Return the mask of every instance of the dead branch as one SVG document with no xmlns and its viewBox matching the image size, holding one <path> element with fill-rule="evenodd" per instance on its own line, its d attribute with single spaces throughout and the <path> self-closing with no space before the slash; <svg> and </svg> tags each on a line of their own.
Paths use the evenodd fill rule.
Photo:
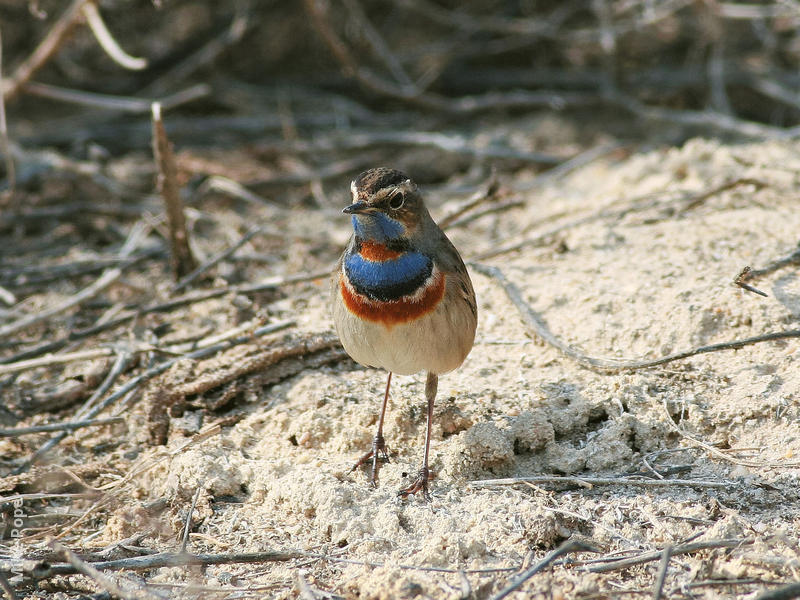
<svg viewBox="0 0 800 600">
<path fill-rule="evenodd" d="M 197 279 L 201 275 L 218 264 L 231 256 L 255 236 L 261 232 L 260 226 L 254 226 L 245 233 L 237 242 L 227 249 L 211 258 L 200 265 L 173 285 L 172 289 L 172 293 L 180 291 Z"/>
<path fill-rule="evenodd" d="M 525 477 L 480 480 L 468 481 L 469 485 L 479 488 L 513 485 L 520 483 L 541 484 L 547 483 L 556 484 L 569 484 L 576 485 L 586 488 L 590 488 L 595 485 L 618 485 L 638 487 L 685 487 L 708 488 L 728 488 L 740 486 L 740 482 L 728 480 L 701 480 L 679 479 L 650 479 L 630 477 L 593 477 L 571 476 L 531 476 Z"/>
<path fill-rule="evenodd" d="M 12 306 L 17 303 L 17 299 L 12 292 L 1 286 L 0 287 L 0 300 L 8 306 Z"/>
<path fill-rule="evenodd" d="M 8 183 L 8 194 L 13 195 L 16 187 L 16 175 L 14 159 L 11 154 L 6 115 L 6 102 L 4 94 L 0 94 L 0 150 L 3 154 L 6 170 L 6 179 Z M 0 35 L 0 90 L 4 90 L 4 80 L 2 64 L 2 35 Z"/>
<path fill-rule="evenodd" d="M 669 566 L 670 559 L 672 555 L 672 546 L 667 544 L 662 551 L 661 559 L 653 588 L 653 600 L 660 600 L 662 596 L 664 584 L 665 582 Z"/>
<path fill-rule="evenodd" d="M 81 428 L 99 426 L 123 421 L 122 417 L 112 417 L 103 419 L 91 419 L 85 420 L 34 426 L 9 429 L 0 429 L 0 437 L 15 437 L 23 435 L 38 433 L 58 431 L 73 431 Z"/>
<path fill-rule="evenodd" d="M 526 151 L 496 144 L 488 145 L 480 145 L 462 135 L 427 131 L 399 130 L 375 130 L 371 131 L 349 131 L 347 135 L 335 134 L 326 136 L 320 135 L 311 140 L 302 139 L 277 142 L 261 147 L 269 150 L 319 153 L 318 152 L 363 150 L 374 146 L 389 145 L 431 147 L 446 153 L 461 155 L 485 159 L 497 159 L 521 161 L 539 165 L 557 165 L 565 162 L 563 158 L 539 152 Z"/>
<path fill-rule="evenodd" d="M 339 345 L 338 337 L 332 333 L 307 335 L 278 346 L 264 349 L 253 355 L 237 360 L 235 364 L 231 365 L 224 358 L 209 368 L 207 373 L 195 377 L 190 381 L 180 385 L 172 386 L 170 392 L 176 396 L 182 397 L 201 394 L 236 379 L 252 373 L 260 371 L 279 362 L 284 359 L 302 356 L 333 348 Z"/>
<path fill-rule="evenodd" d="M 293 325 L 294 321 L 283 321 L 258 328 L 249 335 L 239 337 L 202 348 L 188 354 L 179 356 L 152 367 L 130 380 L 101 402 L 94 404 L 110 387 L 116 379 L 126 367 L 129 356 L 126 352 L 120 352 L 117 362 L 102 385 L 85 404 L 75 417 L 79 419 L 91 419 L 146 381 L 161 374 L 170 368 L 177 362 L 184 359 L 202 359 L 234 346 L 245 343 L 254 339 L 280 330 Z M 69 435 L 69 432 L 64 432 L 50 440 L 37 450 L 32 456 L 16 469 L 17 473 L 24 471 L 41 456 Z"/>
<path fill-rule="evenodd" d="M 95 0 L 74 0 L 51 28 L 47 35 L 28 58 L 16 68 L 7 85 L 3 90 L 3 96 L 7 102 L 13 100 L 24 86 L 40 68 L 44 66 L 48 61 L 59 49 L 73 29 L 82 17 L 82 9 L 84 5 Z"/>
<path fill-rule="evenodd" d="M 499 197 L 500 184 L 497 178 L 496 170 L 492 170 L 491 175 L 484 185 L 469 198 L 440 219 L 439 218 L 438 224 L 440 228 L 446 228 L 452 225 L 459 217 L 485 202 L 491 202 L 496 201 Z"/>
<path fill-rule="evenodd" d="M 658 207 L 663 202 L 651 193 L 632 200 L 620 208 L 606 207 L 560 224 L 543 233 L 527 239 L 497 247 L 474 256 L 474 260 L 483 260 L 532 246 L 541 245 L 557 234 L 565 230 L 601 220 L 618 220 L 631 214 L 643 212 Z M 668 203 L 663 210 L 665 218 L 673 218 L 676 212 L 681 212 L 699 200 L 703 201 L 718 193 L 732 189 L 741 185 L 755 185 L 759 187 L 766 187 L 766 183 L 749 178 L 737 178 L 698 193 L 682 192 L 679 200 L 684 202 L 684 208 L 675 208 L 672 193 L 668 194 Z M 534 187 L 540 183 L 559 177 L 574 168 L 570 160 L 538 176 L 531 183 L 515 186 L 514 190 L 522 190 Z M 609 147 L 598 147 L 596 153 L 592 151 L 576 156 L 577 166 L 584 164 L 611 150 Z M 541 222 L 548 222 L 565 215 L 559 214 L 545 219 Z M 651 219 L 647 222 L 651 224 L 655 221 Z"/>
<path fill-rule="evenodd" d="M 758 595 L 754 600 L 792 600 L 800 597 L 800 582 L 796 582 L 781 586 L 775 589 L 764 592 Z"/>
<path fill-rule="evenodd" d="M 93 349 L 85 350 L 59 355 L 52 355 L 37 359 L 12 362 L 5 364 L 0 364 L 0 375 L 23 371 L 35 368 L 73 362 L 91 360 L 111 356 L 115 354 L 114 348 L 97 348 Z"/>
<path fill-rule="evenodd" d="M 493 600 L 501 600 L 516 590 L 520 587 L 535 574 L 543 570 L 563 555 L 576 552 L 599 552 L 598 549 L 586 542 L 576 539 L 569 539 L 549 554 L 542 560 L 522 573 L 514 577 L 512 581 L 504 588 L 490 599 Z"/>
<path fill-rule="evenodd" d="M 304 5 L 313 25 L 335 58 L 340 64 L 345 75 L 355 79 L 366 89 L 381 96 L 385 96 L 406 102 L 424 109 L 453 114 L 469 114 L 490 109 L 544 106 L 559 109 L 568 107 L 587 106 L 603 103 L 603 99 L 598 93 L 531 91 L 522 91 L 503 93 L 489 93 L 472 97 L 448 98 L 431 93 L 418 91 L 415 86 L 409 89 L 385 80 L 360 64 L 329 22 L 327 11 L 327 0 L 304 0 Z"/>
<path fill-rule="evenodd" d="M 721 548 L 738 548 L 744 546 L 753 544 L 755 540 L 752 538 L 740 538 L 736 539 L 730 539 L 712 540 L 704 542 L 697 542 L 673 546 L 671 550 L 671 556 L 695 553 L 703 550 Z M 657 550 L 640 554 L 636 556 L 620 559 L 604 564 L 597 565 L 589 567 L 589 572 L 598 573 L 615 571 L 624 569 L 641 564 L 658 560 L 663 556 L 663 550 Z"/>
<path fill-rule="evenodd" d="M 197 263 L 190 249 L 185 217 L 177 179 L 177 170 L 171 145 L 167 137 L 161 116 L 161 106 L 158 102 L 152 104 L 153 149 L 158 175 L 157 187 L 163 199 L 168 220 L 171 255 L 171 261 L 174 277 L 178 279 L 188 274 L 196 267 Z"/>
<path fill-rule="evenodd" d="M 697 439 L 686 432 L 674 421 L 666 403 L 665 398 L 662 407 L 667 418 L 666 422 L 670 429 L 679 435 L 691 445 L 704 450 L 713 456 L 730 463 L 755 468 L 788 468 L 800 466 L 800 461 L 785 461 L 773 463 L 740 459 L 733 456 L 701 440 Z"/>
<path fill-rule="evenodd" d="M 124 590 L 120 586 L 114 579 L 106 575 L 89 563 L 85 562 L 73 552 L 59 542 L 53 541 L 50 545 L 54 550 L 63 554 L 71 566 L 75 568 L 77 572 L 82 573 L 100 585 L 105 591 L 113 596 L 122 600 L 161 600 L 160 596 L 146 591 L 146 588 L 135 590 Z"/>
<path fill-rule="evenodd" d="M 541 316 L 533 310 L 524 299 L 520 290 L 514 283 L 507 279 L 499 268 L 470 262 L 470 266 L 477 271 L 495 280 L 504 290 L 508 297 L 518 310 L 522 319 L 531 334 L 536 336 L 582 366 L 606 372 L 615 372 L 648 368 L 706 353 L 739 349 L 745 346 L 771 341 L 800 337 L 800 329 L 773 332 L 747 338 L 703 346 L 675 353 L 656 359 L 646 359 L 627 361 L 611 358 L 598 358 L 589 356 L 571 347 L 553 334 Z"/>
<path fill-rule="evenodd" d="M 225 50 L 239 42 L 254 24 L 250 14 L 250 0 L 236 3 L 237 9 L 228 28 L 218 35 L 210 40 L 189 56 L 171 68 L 165 73 L 145 87 L 140 93 L 145 94 L 163 94 L 178 82 L 184 81 L 201 68 L 214 62 Z"/>
<path fill-rule="evenodd" d="M 46 320 L 54 316 L 81 304 L 94 297 L 115 282 L 122 274 L 122 267 L 117 267 L 107 270 L 93 283 L 68 299 L 56 305 L 25 317 L 0 328 L 0 338 L 8 336 L 32 325 Z M 140 222 L 132 227 L 127 240 L 123 245 L 118 255 L 120 260 L 124 260 L 134 251 L 149 232 L 149 227 Z"/>
<path fill-rule="evenodd" d="M 708 128 L 722 132 L 758 139 L 790 139 L 800 134 L 800 127 L 786 128 L 772 126 L 739 118 L 712 110 L 698 110 L 676 109 L 647 105 L 636 99 L 617 91 L 609 94 L 609 102 L 622 108 L 643 119 L 668 122 L 682 125 Z"/>
<path fill-rule="evenodd" d="M 751 269 L 746 266 L 737 278 L 736 283 L 739 284 L 740 277 L 745 282 L 762 277 L 788 266 L 800 265 L 800 244 L 798 248 L 784 258 L 778 259 L 760 269 Z"/>
<path fill-rule="evenodd" d="M 170 109 L 207 96 L 211 93 L 211 87 L 204 83 L 193 85 L 185 89 L 157 100 L 143 98 L 109 95 L 70 89 L 38 82 L 30 81 L 25 86 L 26 93 L 31 95 L 79 105 L 135 114 L 143 114 L 151 112 L 153 103 L 157 101 L 161 104 L 162 109 Z"/>
<path fill-rule="evenodd" d="M 175 552 L 164 552 L 141 556 L 106 561 L 86 562 L 96 571 L 135 570 L 146 570 L 163 567 L 220 565 L 219 564 L 283 562 L 306 557 L 317 558 L 319 555 L 298 551 L 281 552 L 267 551 L 263 552 L 220 554 L 183 554 Z M 0 559 L 0 570 L 20 570 L 29 577 L 38 580 L 60 575 L 78 574 L 78 570 L 72 563 L 58 563 L 52 564 L 45 562 L 15 559 Z"/>
<path fill-rule="evenodd" d="M 96 40 L 101 47 L 112 60 L 124 68 L 131 70 L 141 70 L 147 67 L 147 60 L 145 59 L 132 57 L 123 50 L 116 41 L 107 28 L 104 22 L 95 2 L 87 2 L 82 5 L 81 9 L 88 25 Z"/>
<path fill-rule="evenodd" d="M 256 283 L 229 286 L 198 292 L 194 292 L 163 302 L 148 305 L 140 309 L 131 311 L 107 321 L 85 329 L 70 332 L 66 337 L 52 342 L 48 342 L 6 358 L 0 360 L 0 365 L 9 365 L 31 359 L 47 353 L 56 352 L 72 342 L 87 338 L 112 329 L 147 314 L 167 312 L 176 308 L 218 297 L 229 293 L 240 294 L 247 294 L 279 289 L 287 285 L 306 282 L 328 277 L 332 271 L 333 267 L 323 271 L 293 275 L 284 277 L 272 277 Z M 106 349 L 96 349 L 86 352 L 106 352 Z M 72 358 L 65 362 L 71 362 Z"/>
<path fill-rule="evenodd" d="M 375 55 L 382 61 L 392 74 L 398 84 L 412 94 L 418 94 L 419 90 L 414 84 L 400 62 L 385 42 L 383 36 L 369 20 L 360 3 L 356 0 L 344 0 L 344 4 L 352 20 L 356 23 L 355 27 L 364 35 Z"/>
<path fill-rule="evenodd" d="M 0 587 L 6 594 L 8 596 L 8 600 L 19 600 L 19 598 L 8 580 L 5 575 L 4 572 L 0 571 Z"/>
<path fill-rule="evenodd" d="M 463 227 L 487 215 L 500 213 L 513 208 L 519 208 L 526 205 L 526 201 L 519 197 L 509 199 L 491 206 L 486 207 L 481 210 L 464 216 L 451 223 L 449 227 L 454 228 L 459 227 Z"/>
<path fill-rule="evenodd" d="M 102 404 L 96 405 L 97 401 L 107 392 L 127 367 L 131 358 L 129 353 L 124 351 L 118 351 L 117 359 L 106 377 L 101 384 L 77 412 L 74 418 L 78 421 L 93 419 L 106 407 Z M 25 471 L 47 452 L 58 444 L 73 432 L 66 430 L 48 440 L 14 471 L 17 474 Z"/>
<path fill-rule="evenodd" d="M 183 554 L 187 553 L 187 549 L 189 540 L 189 536 L 191 528 L 191 520 L 197 504 L 198 499 L 203 488 L 202 484 L 197 486 L 197 489 L 195 493 L 186 518 L 179 553 Z"/>
</svg>

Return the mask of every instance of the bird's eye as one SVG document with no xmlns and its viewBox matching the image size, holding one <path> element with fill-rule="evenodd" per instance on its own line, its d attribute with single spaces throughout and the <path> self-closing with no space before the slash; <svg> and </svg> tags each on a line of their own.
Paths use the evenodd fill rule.
<svg viewBox="0 0 800 600">
<path fill-rule="evenodd" d="M 391 209 L 396 210 L 400 209 L 403 205 L 405 200 L 403 192 L 397 192 L 390 197 L 388 205 Z"/>
</svg>

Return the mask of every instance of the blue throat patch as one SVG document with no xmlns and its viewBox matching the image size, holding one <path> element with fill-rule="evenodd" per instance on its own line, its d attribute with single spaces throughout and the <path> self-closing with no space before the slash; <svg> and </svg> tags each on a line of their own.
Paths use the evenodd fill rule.
<svg viewBox="0 0 800 600">
<path fill-rule="evenodd" d="M 351 253 L 344 259 L 344 268 L 346 276 L 356 292 L 374 300 L 383 301 L 392 301 L 413 293 L 419 289 L 431 275 L 433 266 L 432 260 L 427 256 L 418 252 L 405 252 L 396 259 L 380 262 L 367 261 L 357 253 Z"/>
<path fill-rule="evenodd" d="M 401 237 L 405 233 L 405 229 L 402 224 L 383 213 L 368 213 L 352 216 L 352 223 L 356 236 L 361 239 L 383 242 Z"/>
</svg>

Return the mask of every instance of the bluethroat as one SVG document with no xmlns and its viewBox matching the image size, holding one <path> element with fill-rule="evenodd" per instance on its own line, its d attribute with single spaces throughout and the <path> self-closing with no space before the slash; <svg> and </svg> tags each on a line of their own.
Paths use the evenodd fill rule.
<svg viewBox="0 0 800 600">
<path fill-rule="evenodd" d="M 398 493 L 404 497 L 421 491 L 427 499 L 429 475 L 428 463 L 433 413 L 439 374 L 450 372 L 461 365 L 472 348 L 477 324 L 477 307 L 472 283 L 458 251 L 432 219 L 415 184 L 403 173 L 389 168 L 376 168 L 363 172 L 351 183 L 352 203 L 342 211 L 352 216 L 353 234 L 333 276 L 332 310 L 336 329 L 345 350 L 358 364 L 383 368 L 389 372 L 376 433 L 370 450 L 357 461 L 353 470 L 372 459 L 371 483 L 377 485 L 379 457 L 389 461 L 383 433 L 384 418 L 393 373 L 405 375 L 426 371 L 427 423 L 423 464 L 415 481 Z"/>
</svg>

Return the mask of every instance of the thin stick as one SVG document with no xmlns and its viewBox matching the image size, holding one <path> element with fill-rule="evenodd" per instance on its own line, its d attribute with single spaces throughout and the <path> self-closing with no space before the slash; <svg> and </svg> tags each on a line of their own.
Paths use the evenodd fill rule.
<svg viewBox="0 0 800 600">
<path fill-rule="evenodd" d="M 16 177 L 15 164 L 11 154 L 6 116 L 5 99 L 4 95 L 0 93 L 0 150 L 3 154 L 6 168 L 6 177 L 8 184 L 10 194 L 14 193 L 16 185 Z M 0 90 L 4 89 L 4 78 L 2 74 L 2 35 L 0 35 Z"/>
<path fill-rule="evenodd" d="M 792 600 L 800 597 L 800 582 L 796 582 L 785 585 L 775 589 L 764 592 L 755 598 L 755 600 Z"/>
<path fill-rule="evenodd" d="M 178 279 L 190 273 L 196 266 L 196 261 L 190 249 L 185 217 L 177 180 L 177 170 L 171 145 L 167 137 L 161 115 L 161 105 L 156 101 L 152 106 L 152 142 L 154 156 L 158 173 L 157 186 L 162 197 L 164 203 L 169 225 L 171 260 L 174 277 Z"/>
<path fill-rule="evenodd" d="M 377 568 L 386 566 L 388 563 L 355 560 L 316 553 L 289 550 L 284 552 L 272 551 L 249 553 L 211 554 L 194 554 L 167 552 L 114 560 L 93 562 L 89 563 L 98 570 L 144 570 L 168 566 L 209 565 L 244 563 L 283 562 L 300 558 L 308 558 Z M 58 575 L 73 574 L 77 572 L 73 565 L 62 563 L 51 564 L 22 559 L 0 559 L 0 570 L 22 570 L 32 578 L 41 579 Z M 509 572 L 516 569 L 506 567 L 475 569 L 457 569 L 399 564 L 391 564 L 394 568 L 424 572 L 485 574 Z"/>
<path fill-rule="evenodd" d="M 355 24 L 355 28 L 364 36 L 374 51 L 375 55 L 386 65 L 397 82 L 411 93 L 420 93 L 400 62 L 386 43 L 384 37 L 374 26 L 367 16 L 358 0 L 344 0 L 344 4 Z"/>
<path fill-rule="evenodd" d="M 787 266 L 796 265 L 800 265 L 800 246 L 799 248 L 795 250 L 786 257 L 776 260 L 761 269 L 753 269 L 748 271 L 745 275 L 745 281 L 764 276 Z"/>
<path fill-rule="evenodd" d="M 79 410 L 79 418 L 92 418 L 144 382 L 164 372 L 177 362 L 184 359 L 200 359 L 237 345 L 248 342 L 257 337 L 269 334 L 293 325 L 295 321 L 284 321 L 257 328 L 251 335 L 243 336 L 194 351 L 188 354 L 179 356 L 151 368 L 130 380 L 102 402 L 85 413 Z M 84 405 L 84 409 L 88 407 L 106 391 L 124 368 L 127 363 L 122 364 L 122 354 L 102 385 Z M 51 439 L 32 456 L 15 470 L 16 474 L 23 472 L 44 453 L 64 439 L 69 433 L 65 432 Z M 103 393 L 98 393 L 101 389 Z"/>
<path fill-rule="evenodd" d="M 12 101 L 24 86 L 40 68 L 44 66 L 48 61 L 59 49 L 73 28 L 80 20 L 82 16 L 82 8 L 85 4 L 95 0 L 74 0 L 49 31 L 45 38 L 25 61 L 17 67 L 12 76 L 7 87 L 3 89 L 3 95 L 6 101 Z"/>
<path fill-rule="evenodd" d="M 202 490 L 202 482 L 200 482 L 195 493 L 190 507 L 187 516 L 184 527 L 181 545 L 179 551 L 180 555 L 186 553 L 188 545 L 191 526 L 191 520 L 200 494 Z"/>
<path fill-rule="evenodd" d="M 689 554 L 708 549 L 725 548 L 734 548 L 746 545 L 750 545 L 754 543 L 754 538 L 744 538 L 740 539 L 730 539 L 712 540 L 704 542 L 697 542 L 674 546 L 671 551 L 671 556 L 675 556 L 683 554 Z M 609 572 L 624 569 L 641 564 L 658 560 L 664 555 L 661 549 L 631 557 L 604 564 L 593 566 L 588 569 L 590 572 L 597 573 Z"/>
<path fill-rule="evenodd" d="M 133 57 L 126 53 L 118 44 L 107 28 L 104 22 L 95 2 L 90 2 L 82 5 L 82 12 L 96 40 L 101 47 L 112 60 L 124 68 L 131 70 L 141 70 L 147 67 L 148 64 L 146 59 Z"/>
<path fill-rule="evenodd" d="M 568 106 L 587 105 L 602 103 L 603 98 L 595 93 L 588 94 L 579 92 L 563 93 L 517 91 L 506 93 L 489 93 L 479 96 L 452 99 L 428 92 L 420 92 L 415 86 L 404 87 L 383 79 L 370 70 L 362 66 L 329 22 L 327 11 L 327 2 L 320 2 L 316 0 L 304 0 L 305 9 L 313 25 L 341 67 L 345 76 L 353 78 L 366 89 L 380 95 L 394 98 L 427 109 L 453 114 L 468 114 L 483 110 L 516 107 L 544 106 L 564 108 Z"/>
<path fill-rule="evenodd" d="M 59 542 L 53 541 L 50 546 L 55 550 L 63 554 L 67 560 L 77 571 L 82 573 L 98 583 L 105 591 L 114 596 L 123 600 L 161 600 L 159 596 L 143 589 L 127 591 L 122 589 L 113 579 L 104 574 L 95 567 L 79 558 L 76 554 Z"/>
<path fill-rule="evenodd" d="M 49 366 L 79 361 L 87 361 L 114 355 L 115 351 L 111 348 L 94 348 L 96 349 L 84 350 L 57 355 L 51 355 L 40 358 L 15 362 L 6 364 L 0 364 L 0 375 L 23 371 L 44 366 Z"/>
<path fill-rule="evenodd" d="M 56 305 L 25 317 L 0 328 L 0 338 L 6 337 L 32 325 L 48 319 L 55 315 L 81 304 L 97 295 L 117 280 L 122 275 L 122 267 L 116 267 L 107 270 L 93 283 L 76 294 Z M 149 227 L 141 223 L 137 223 L 132 229 L 118 256 L 120 260 L 127 258 L 136 248 L 149 231 Z"/>
<path fill-rule="evenodd" d="M 10 583 L 6 577 L 3 571 L 0 571 L 0 588 L 5 592 L 8 597 L 8 600 L 19 600 L 19 599 Z"/>
<path fill-rule="evenodd" d="M 514 283 L 507 279 L 499 268 L 478 263 L 470 262 L 472 268 L 498 282 L 517 309 L 530 332 L 560 351 L 567 357 L 584 366 L 603 371 L 614 372 L 647 368 L 656 366 L 702 354 L 726 350 L 732 350 L 759 343 L 783 339 L 800 338 L 800 329 L 773 332 L 747 338 L 703 346 L 675 353 L 657 359 L 625 361 L 616 359 L 591 357 L 573 348 L 555 336 L 540 315 L 534 311 L 524 299 L 520 290 Z"/>
<path fill-rule="evenodd" d="M 671 429 L 692 445 L 702 449 L 714 456 L 730 463 L 756 468 L 765 468 L 769 467 L 788 468 L 800 466 L 800 461 L 785 461 L 772 463 L 768 462 L 751 461 L 733 457 L 703 441 L 695 438 L 687 433 L 675 423 L 668 409 L 665 398 L 662 405 L 666 418 L 666 422 Z"/>
<path fill-rule="evenodd" d="M 35 426 L 6 429 L 0 429 L 0 437 L 15 437 L 23 435 L 47 432 L 60 431 L 73 431 L 81 428 L 105 425 L 124 421 L 123 417 L 111 417 L 103 419 L 93 419 Z"/>
<path fill-rule="evenodd" d="M 667 544 L 662 551 L 659 567 L 653 589 L 653 600 L 661 600 L 663 589 L 667 574 L 670 560 L 672 553 L 672 546 Z"/>
<path fill-rule="evenodd" d="M 241 40 L 253 24 L 250 14 L 250 0 L 237 3 L 237 10 L 228 27 L 218 35 L 213 38 L 184 60 L 171 67 L 164 73 L 141 90 L 141 94 L 162 94 L 165 90 L 172 89 L 176 83 L 185 80 L 202 67 L 211 64 L 227 49 Z"/>
<path fill-rule="evenodd" d="M 311 273 L 304 273 L 282 277 L 272 277 L 253 284 L 234 285 L 200 292 L 195 292 L 161 303 L 152 304 L 137 310 L 127 313 L 109 321 L 85 329 L 72 332 L 62 339 L 52 342 L 48 342 L 10 357 L 0 359 L 0 364 L 10 364 L 48 353 L 57 351 L 71 342 L 90 337 L 118 326 L 146 314 L 165 312 L 189 304 L 219 297 L 229 293 L 245 294 L 278 289 L 284 286 L 328 277 L 333 268 Z"/>
<path fill-rule="evenodd" d="M 261 232 L 260 226 L 254 226 L 232 246 L 200 265 L 177 282 L 172 286 L 172 293 L 180 291 L 197 279 L 200 275 L 231 256 L 255 236 Z"/>
<path fill-rule="evenodd" d="M 119 352 L 114 365 L 104 380 L 76 414 L 76 420 L 83 420 L 93 419 L 104 407 L 102 404 L 98 407 L 91 406 L 109 390 L 116 380 L 127 367 L 130 359 L 130 354 L 126 352 Z M 15 475 L 24 472 L 42 456 L 70 435 L 71 431 L 63 431 L 62 433 L 50 439 L 44 444 L 29 458 L 14 470 Z"/>
<path fill-rule="evenodd" d="M 566 554 L 577 552 L 598 552 L 597 549 L 585 542 L 574 539 L 570 539 L 565 542 L 539 562 L 518 576 L 514 578 L 512 582 L 491 598 L 491 600 L 501 600 L 516 590 L 535 574 L 543 570 L 560 557 Z"/>
<path fill-rule="evenodd" d="M 687 487 L 710 488 L 727 488 L 739 486 L 740 482 L 729 480 L 716 481 L 712 480 L 658 479 L 644 479 L 629 477 L 610 478 L 606 477 L 549 476 L 533 476 L 529 477 L 506 478 L 468 481 L 468 485 L 479 488 L 511 485 L 522 483 L 541 484 L 545 483 L 562 484 L 576 484 L 582 487 L 591 487 L 595 485 L 624 485 L 638 487 Z"/>
<path fill-rule="evenodd" d="M 497 178 L 496 171 L 493 169 L 491 174 L 483 189 L 480 189 L 464 202 L 439 220 L 438 224 L 440 228 L 446 228 L 467 212 L 485 202 L 496 200 L 499 187 L 499 182 Z"/>
<path fill-rule="evenodd" d="M 136 114 L 149 113 L 155 100 L 151 99 L 103 94 L 72 89 L 31 81 L 26 84 L 25 93 L 35 96 L 81 105 Z M 163 109 L 173 108 L 209 95 L 212 88 L 207 84 L 197 84 L 158 100 Z"/>
<path fill-rule="evenodd" d="M 565 159 L 555 155 L 521 150 L 495 144 L 483 145 L 474 142 L 464 135 L 442 133 L 435 131 L 401 130 L 350 132 L 346 135 L 337 134 L 328 136 L 319 136 L 312 140 L 300 140 L 271 144 L 270 147 L 278 150 L 289 149 L 300 152 L 314 152 L 352 150 L 363 149 L 379 145 L 404 145 L 430 147 L 449 153 L 487 159 L 505 159 L 523 161 L 546 166 L 560 165 Z"/>
<path fill-rule="evenodd" d="M 17 299 L 15 295 L 4 287 L 0 286 L 0 300 L 7 305 L 11 306 L 17 303 Z"/>
</svg>

